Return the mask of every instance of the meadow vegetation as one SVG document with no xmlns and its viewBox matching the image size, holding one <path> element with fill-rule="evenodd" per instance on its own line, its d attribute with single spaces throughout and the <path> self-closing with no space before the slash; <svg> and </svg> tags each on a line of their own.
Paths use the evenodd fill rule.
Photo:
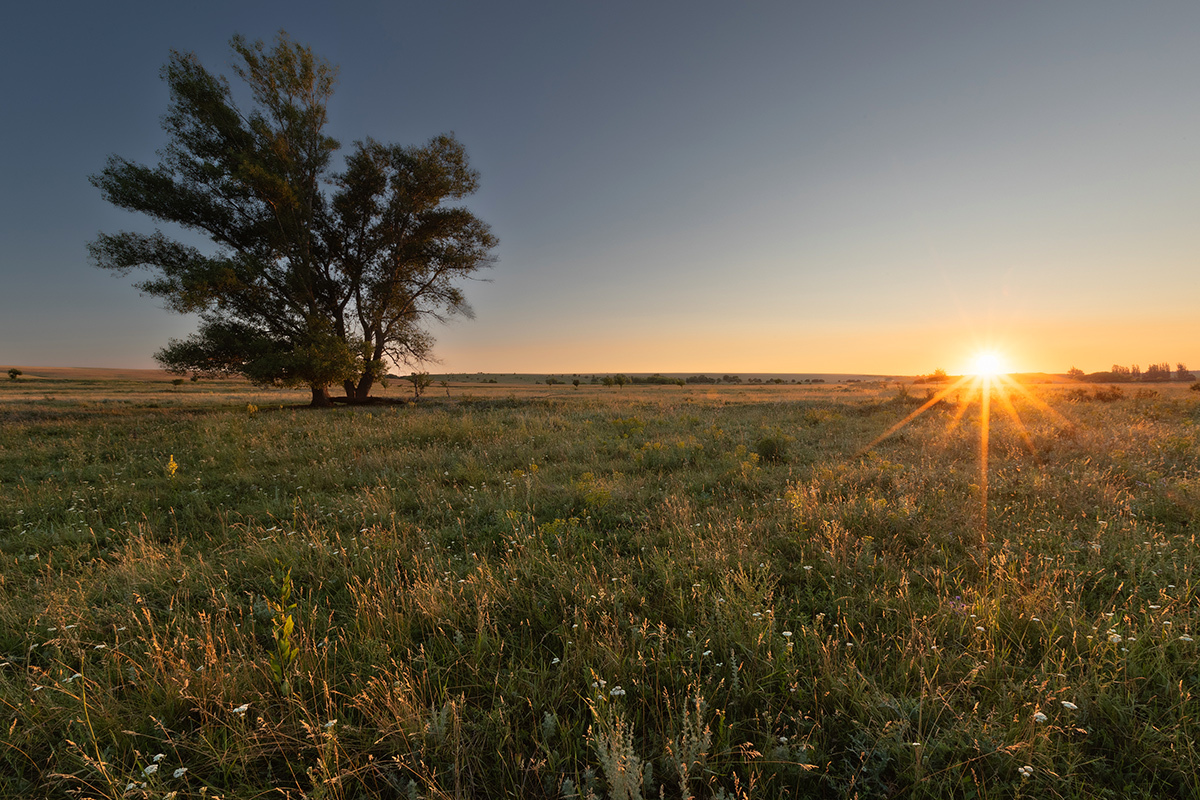
<svg viewBox="0 0 1200 800">
<path fill-rule="evenodd" d="M 55 380 L 29 375 L 0 385 L 0 696 L 4 708 L 0 795 L 114 798 L 664 797 L 995 798 L 1196 797 L 1200 792 L 1200 623 L 1195 576 L 1200 485 L 1200 396 L 1179 385 L 1103 401 L 1053 385 L 1029 389 L 1053 411 L 1013 396 L 1036 453 L 993 401 L 987 535 L 980 521 L 978 398 L 960 391 L 866 453 L 863 448 L 921 402 L 920 391 L 885 385 L 732 386 L 448 385 L 409 405 L 307 410 L 307 396 L 204 381 L 186 384 Z"/>
</svg>

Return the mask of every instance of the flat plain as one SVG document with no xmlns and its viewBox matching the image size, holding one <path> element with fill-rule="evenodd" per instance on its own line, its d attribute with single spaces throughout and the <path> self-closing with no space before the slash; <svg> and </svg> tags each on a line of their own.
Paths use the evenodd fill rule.
<svg viewBox="0 0 1200 800">
<path fill-rule="evenodd" d="M 1174 384 L 1110 395 L 1068 385 L 1035 386 L 989 403 L 987 495 L 982 494 L 980 394 L 965 388 L 871 446 L 924 401 L 925 388 L 891 383 L 808 386 L 557 386 L 449 381 L 413 404 L 307 410 L 303 394 L 219 382 L 135 375 L 32 374 L 0 383 L 0 700 L 3 704 L 0 795 L 124 798 L 598 797 L 1059 798 L 1200 796 L 1200 623 L 1195 576 L 1200 495 L 1200 394 Z"/>
</svg>

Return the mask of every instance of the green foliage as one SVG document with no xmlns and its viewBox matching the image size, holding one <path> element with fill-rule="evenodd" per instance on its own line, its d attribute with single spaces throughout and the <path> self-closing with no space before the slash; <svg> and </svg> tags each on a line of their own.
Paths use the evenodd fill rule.
<svg viewBox="0 0 1200 800">
<path fill-rule="evenodd" d="M 328 387 L 342 383 L 349 397 L 363 401 L 384 371 L 385 360 L 413 364 L 429 358 L 433 340 L 422 326 L 424 319 L 471 313 L 457 282 L 490 263 L 496 240 L 485 224 L 456 202 L 477 189 L 478 176 L 469 166 L 464 148 L 451 136 L 437 136 L 421 147 L 388 146 L 369 139 L 355 143 L 342 173 L 331 174 L 329 165 L 341 145 L 324 132 L 336 69 L 281 32 L 272 46 L 235 37 L 231 44 L 236 59 L 233 71 L 249 89 L 254 104 L 246 111 L 236 105 L 228 82 L 206 70 L 193 55 L 175 52 L 162 72 L 172 98 L 163 122 L 168 140 L 157 168 L 146 167 L 114 156 L 92 182 L 115 205 L 204 236 L 216 247 L 211 254 L 158 233 L 101 234 L 88 248 L 96 265 L 123 274 L 142 268 L 152 275 L 137 288 L 164 301 L 169 309 L 202 317 L 197 334 L 171 342 L 155 356 L 171 372 L 209 375 L 242 375 L 261 385 L 310 386 L 314 404 L 329 404 Z"/>
</svg>

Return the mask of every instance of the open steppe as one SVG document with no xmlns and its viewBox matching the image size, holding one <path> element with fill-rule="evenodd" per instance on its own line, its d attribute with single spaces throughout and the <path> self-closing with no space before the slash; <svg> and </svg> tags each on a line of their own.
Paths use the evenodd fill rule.
<svg viewBox="0 0 1200 800">
<path fill-rule="evenodd" d="M 921 404 L 926 387 L 887 383 L 798 386 L 553 386 L 448 380 L 416 404 L 307 410 L 307 392 L 262 390 L 233 380 L 172 383 L 169 375 L 33 374 L 0 383 L 0 692 L 4 713 L 0 795 L 126 798 L 595 797 L 1061 798 L 1194 797 L 1200 793 L 1200 616 L 1195 575 L 1200 504 L 1200 394 L 1169 384 L 1101 402 L 1089 386 L 1035 385 L 1010 397 L 1022 427 L 992 398 L 986 524 L 981 516 L 979 395 L 964 388 L 869 450 L 867 445 Z M 410 385 L 397 381 L 382 395 L 402 399 Z"/>
</svg>

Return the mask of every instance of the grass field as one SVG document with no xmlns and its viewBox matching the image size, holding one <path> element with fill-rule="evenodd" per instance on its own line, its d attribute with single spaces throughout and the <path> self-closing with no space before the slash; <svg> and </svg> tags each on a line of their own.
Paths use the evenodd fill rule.
<svg viewBox="0 0 1200 800">
<path fill-rule="evenodd" d="M 1200 394 L 1170 385 L 1105 402 L 1069 385 L 1030 388 L 1048 409 L 1014 395 L 1029 440 L 992 400 L 986 527 L 982 518 L 979 397 L 962 390 L 868 451 L 869 443 L 916 408 L 925 389 L 892 385 L 720 387 L 434 385 L 419 404 L 309 411 L 306 396 L 228 383 L 128 376 L 28 375 L 0 383 L 0 697 L 3 704 L 0 793 L 7 797 L 204 798 L 513 797 L 1148 798 L 1200 796 L 1200 615 L 1195 577 L 1200 505 Z"/>
</svg>

